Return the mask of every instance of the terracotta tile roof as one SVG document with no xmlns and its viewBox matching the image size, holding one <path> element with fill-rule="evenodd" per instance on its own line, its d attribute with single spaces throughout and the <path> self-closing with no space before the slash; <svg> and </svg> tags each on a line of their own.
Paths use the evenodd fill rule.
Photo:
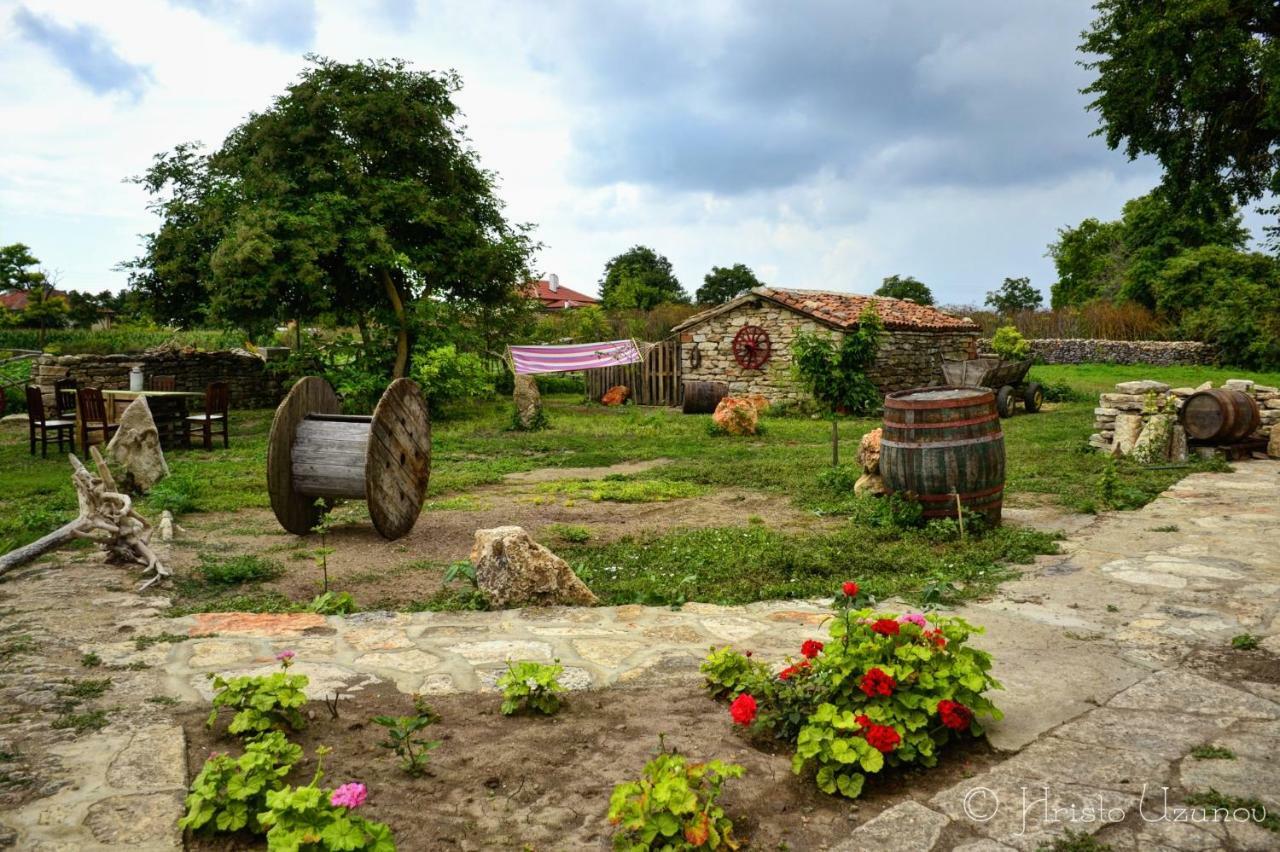
<svg viewBox="0 0 1280 852">
<path fill-rule="evenodd" d="M 578 307 L 598 304 L 600 300 L 578 292 L 559 284 L 553 289 L 550 281 L 544 280 L 529 282 L 531 297 L 539 300 L 545 309 L 560 309 Z"/>
<path fill-rule="evenodd" d="M 0 307 L 15 311 L 21 311 L 26 308 L 28 301 L 28 294 L 22 290 L 13 290 L 4 293 L 0 293 Z"/>
<path fill-rule="evenodd" d="M 673 329 L 677 331 L 686 329 L 756 298 L 764 298 L 833 327 L 844 330 L 855 327 L 864 308 L 869 305 L 874 308 L 887 329 L 935 331 L 979 331 L 979 326 L 970 319 L 954 316 L 936 308 L 894 298 L 824 291 L 759 287 L 725 304 L 693 316 Z"/>
</svg>

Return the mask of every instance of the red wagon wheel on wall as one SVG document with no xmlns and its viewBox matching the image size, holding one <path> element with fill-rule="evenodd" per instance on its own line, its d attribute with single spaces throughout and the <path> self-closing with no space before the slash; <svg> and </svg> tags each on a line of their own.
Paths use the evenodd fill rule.
<svg viewBox="0 0 1280 852">
<path fill-rule="evenodd" d="M 771 354 L 771 341 L 767 331 L 763 327 L 752 325 L 747 325 L 738 330 L 733 340 L 733 353 L 736 361 L 743 369 L 759 370 L 767 363 Z"/>
</svg>

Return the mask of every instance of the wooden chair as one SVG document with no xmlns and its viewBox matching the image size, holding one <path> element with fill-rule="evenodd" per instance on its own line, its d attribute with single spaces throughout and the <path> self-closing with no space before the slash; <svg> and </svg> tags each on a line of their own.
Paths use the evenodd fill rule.
<svg viewBox="0 0 1280 852">
<path fill-rule="evenodd" d="M 30 453 L 35 454 L 37 430 L 40 434 L 41 452 L 42 458 L 47 458 L 47 448 L 49 441 L 49 432 L 53 431 L 56 439 L 58 451 L 62 453 L 64 440 L 70 445 L 70 452 L 75 452 L 75 419 L 49 418 L 46 415 L 42 390 L 35 386 L 26 386 L 26 398 L 29 423 Z"/>
<path fill-rule="evenodd" d="M 172 375 L 155 375 L 148 377 L 146 384 L 148 390 L 159 391 L 176 391 L 176 377 Z"/>
<path fill-rule="evenodd" d="M 204 402 L 204 414 L 186 417 L 185 441 L 189 447 L 192 432 L 198 429 L 202 432 L 204 450 L 212 450 L 213 425 L 220 424 L 220 432 L 224 442 L 224 448 L 229 447 L 228 419 L 229 411 L 229 396 L 228 385 L 224 382 L 213 382 L 206 387 Z"/>
<path fill-rule="evenodd" d="M 74 419 L 76 410 L 76 392 L 78 388 L 78 383 L 76 379 L 69 377 L 54 381 L 54 397 L 56 413 L 59 418 L 67 418 Z"/>
<path fill-rule="evenodd" d="M 100 389 L 93 387 L 84 387 L 77 390 L 78 415 L 80 436 L 80 446 L 86 453 L 90 444 L 89 437 L 91 432 L 100 430 L 102 434 L 102 443 L 107 443 L 120 426 L 108 422 L 104 400 Z"/>
</svg>

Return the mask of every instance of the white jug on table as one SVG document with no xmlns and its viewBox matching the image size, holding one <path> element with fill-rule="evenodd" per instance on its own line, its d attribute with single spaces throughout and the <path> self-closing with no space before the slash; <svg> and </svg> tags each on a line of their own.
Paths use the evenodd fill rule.
<svg viewBox="0 0 1280 852">
<path fill-rule="evenodd" d="M 140 391 L 144 390 L 144 376 L 141 366 L 135 366 L 131 368 L 129 375 L 129 391 Z"/>
</svg>

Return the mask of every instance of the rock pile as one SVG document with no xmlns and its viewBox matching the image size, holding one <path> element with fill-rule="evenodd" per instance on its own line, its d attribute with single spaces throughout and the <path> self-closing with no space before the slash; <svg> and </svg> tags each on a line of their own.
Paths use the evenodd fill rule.
<svg viewBox="0 0 1280 852">
<path fill-rule="evenodd" d="M 1181 461 L 1187 459 L 1187 438 L 1176 417 L 1186 399 L 1196 392 L 1214 388 L 1211 381 L 1194 388 L 1188 387 L 1172 388 L 1164 382 L 1143 380 L 1118 383 L 1113 392 L 1100 394 L 1099 407 L 1094 409 L 1096 431 L 1089 439 L 1090 445 L 1103 451 L 1119 455 L 1137 454 L 1140 459 L 1148 462 L 1163 459 Z M 1273 428 L 1280 420 L 1280 389 L 1256 384 L 1250 380 L 1233 379 L 1222 383 L 1225 389 L 1242 391 L 1253 396 L 1261 410 L 1262 426 L 1254 437 L 1271 437 L 1269 453 L 1280 458 L 1280 440 L 1274 438 L 1280 431 Z"/>
</svg>

